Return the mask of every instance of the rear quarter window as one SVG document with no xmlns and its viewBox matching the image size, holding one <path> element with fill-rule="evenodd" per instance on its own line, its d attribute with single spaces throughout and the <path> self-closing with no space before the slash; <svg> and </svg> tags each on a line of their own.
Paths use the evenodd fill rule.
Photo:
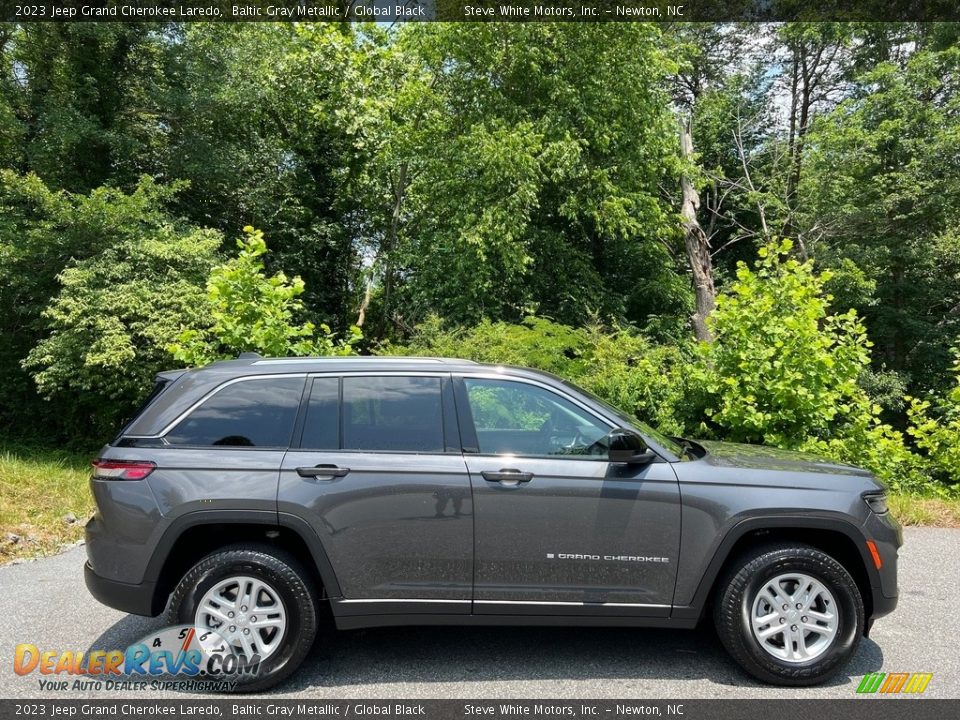
<svg viewBox="0 0 960 720">
<path fill-rule="evenodd" d="M 305 381 L 305 377 L 269 378 L 269 377 L 237 381 L 222 387 L 175 426 L 166 436 L 166 440 L 173 445 L 238 447 L 289 447 Z"/>
</svg>

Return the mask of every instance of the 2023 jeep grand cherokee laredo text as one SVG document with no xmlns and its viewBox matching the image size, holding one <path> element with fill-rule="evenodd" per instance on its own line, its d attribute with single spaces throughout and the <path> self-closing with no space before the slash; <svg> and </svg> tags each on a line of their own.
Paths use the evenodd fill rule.
<svg viewBox="0 0 960 720">
<path fill-rule="evenodd" d="M 603 625 L 691 628 L 711 613 L 724 646 L 747 671 L 768 682 L 798 686 L 820 682 L 843 666 L 875 619 L 892 611 L 897 603 L 896 565 L 902 530 L 887 512 L 883 488 L 866 471 L 795 453 L 760 447 L 669 439 L 558 378 L 531 370 L 444 359 L 396 358 L 261 359 L 256 356 L 163 374 L 145 406 L 96 459 L 91 483 L 98 510 L 87 526 L 86 583 L 96 598 L 117 609 L 153 617 L 167 609 L 171 621 L 216 631 L 242 657 L 259 656 L 259 672 L 239 688 L 263 689 L 283 680 L 301 663 L 313 643 L 320 611 L 328 608 L 338 628 L 408 624 Z"/>
</svg>

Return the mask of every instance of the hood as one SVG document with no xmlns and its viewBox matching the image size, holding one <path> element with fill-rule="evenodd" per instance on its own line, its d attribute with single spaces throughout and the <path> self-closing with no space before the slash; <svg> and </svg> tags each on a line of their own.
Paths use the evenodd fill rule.
<svg viewBox="0 0 960 720">
<path fill-rule="evenodd" d="M 813 454 L 764 446 L 714 441 L 697 441 L 696 442 L 704 447 L 708 453 L 704 460 L 716 466 L 800 472 L 813 472 L 837 475 L 848 475 L 864 477 L 872 477 L 872 473 L 861 468 L 825 459 Z"/>
</svg>

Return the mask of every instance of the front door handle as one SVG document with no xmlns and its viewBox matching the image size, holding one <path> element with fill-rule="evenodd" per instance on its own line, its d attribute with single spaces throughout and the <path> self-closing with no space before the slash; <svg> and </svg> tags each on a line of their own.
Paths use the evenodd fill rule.
<svg viewBox="0 0 960 720">
<path fill-rule="evenodd" d="M 306 478 L 325 479 L 332 479 L 336 477 L 344 477 L 350 472 L 350 468 L 340 467 L 330 464 L 320 464 L 315 466 L 297 467 L 296 471 L 300 477 Z"/>
<path fill-rule="evenodd" d="M 533 473 L 527 472 L 523 472 L 517 469 L 509 468 L 505 468 L 498 471 L 482 471 L 481 474 L 484 479 L 490 482 L 497 482 L 504 486 L 511 487 L 515 487 L 522 483 L 529 482 L 533 477 Z"/>
</svg>

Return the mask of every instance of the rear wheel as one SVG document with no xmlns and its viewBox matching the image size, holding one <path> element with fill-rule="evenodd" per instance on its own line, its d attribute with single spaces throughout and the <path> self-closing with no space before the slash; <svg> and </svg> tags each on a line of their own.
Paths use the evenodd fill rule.
<svg viewBox="0 0 960 720">
<path fill-rule="evenodd" d="M 721 583 L 715 602 L 714 619 L 721 641 L 733 658 L 753 676 L 772 684 L 800 686 L 820 683 L 839 671 L 855 652 L 864 628 L 864 607 L 858 587 L 846 569 L 830 556 L 815 548 L 803 545 L 771 545 L 751 551 L 737 562 Z"/>
<path fill-rule="evenodd" d="M 257 660 L 255 672 L 237 674 L 223 678 L 237 682 L 235 692 L 251 692 L 266 689 L 280 683 L 296 670 L 310 650 L 317 631 L 317 608 L 307 575 L 293 556 L 268 546 L 229 546 L 203 558 L 184 576 L 172 597 L 167 619 L 173 624 L 193 624 L 201 637 L 207 630 L 234 655 L 246 662 Z"/>
</svg>

